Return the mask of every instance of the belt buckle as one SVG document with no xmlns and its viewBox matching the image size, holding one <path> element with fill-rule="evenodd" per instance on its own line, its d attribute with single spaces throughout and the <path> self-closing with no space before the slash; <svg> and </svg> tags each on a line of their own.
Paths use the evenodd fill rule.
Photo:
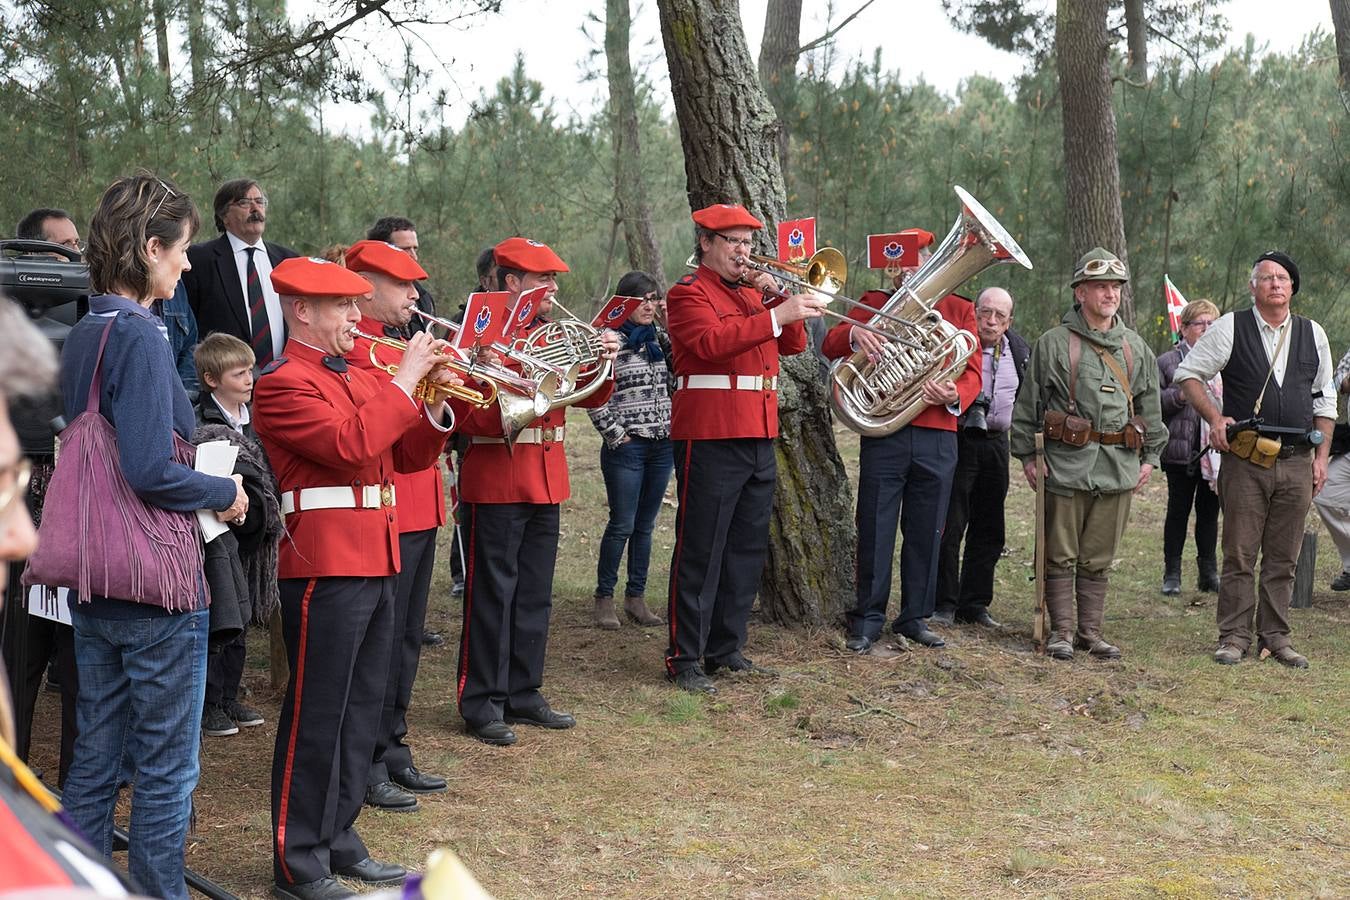
<svg viewBox="0 0 1350 900">
<path fill-rule="evenodd" d="M 546 442 L 551 443 L 556 441 L 556 426 L 549 426 L 541 429 L 541 442 Z"/>
<path fill-rule="evenodd" d="M 380 488 L 380 497 L 381 505 L 385 507 L 391 507 L 394 505 L 393 486 L 390 484 L 382 484 Z"/>
</svg>

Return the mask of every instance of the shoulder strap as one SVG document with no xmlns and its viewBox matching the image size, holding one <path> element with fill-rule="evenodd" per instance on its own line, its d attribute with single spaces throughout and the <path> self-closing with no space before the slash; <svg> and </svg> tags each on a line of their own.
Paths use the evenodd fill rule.
<svg viewBox="0 0 1350 900">
<path fill-rule="evenodd" d="M 1076 416 L 1078 412 L 1076 401 L 1076 384 L 1081 354 L 1081 339 L 1076 332 L 1066 329 L 1068 333 L 1069 376 L 1068 389 L 1069 394 L 1068 403 L 1068 413 Z"/>
<path fill-rule="evenodd" d="M 1128 391 L 1128 382 L 1132 380 L 1133 374 L 1133 351 L 1127 335 L 1122 342 L 1122 349 L 1126 365 L 1127 389 Z"/>
<path fill-rule="evenodd" d="M 1127 400 L 1127 407 L 1131 418 L 1135 415 L 1132 391 L 1129 384 L 1129 377 L 1122 370 L 1112 354 L 1093 344 L 1092 348 L 1111 371 L 1115 379 L 1119 382 Z M 1127 366 L 1129 362 L 1131 354 L 1127 353 Z M 1128 339 L 1122 346 L 1129 347 Z"/>
<path fill-rule="evenodd" d="M 92 411 L 96 413 L 100 412 L 101 392 L 101 365 L 106 345 L 112 328 L 119 316 L 114 315 L 113 319 L 105 326 L 100 340 L 87 398 L 85 411 Z"/>
<path fill-rule="evenodd" d="M 1267 374 L 1262 384 L 1262 390 L 1254 405 L 1253 417 L 1259 417 L 1265 393 L 1268 387 L 1281 352 L 1284 346 L 1286 339 L 1296 323 L 1291 315 L 1286 327 L 1282 331 L 1271 359 Z M 1258 340 L 1261 340 L 1258 324 Z M 1251 314 L 1255 317 L 1256 313 L 1254 309 Z"/>
</svg>

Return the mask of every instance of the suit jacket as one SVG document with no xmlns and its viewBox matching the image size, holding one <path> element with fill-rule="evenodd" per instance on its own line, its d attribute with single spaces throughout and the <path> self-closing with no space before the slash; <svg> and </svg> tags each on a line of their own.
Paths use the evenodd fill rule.
<svg viewBox="0 0 1350 900">
<path fill-rule="evenodd" d="M 218 238 L 191 246 L 187 252 L 192 268 L 184 273 L 181 279 L 191 308 L 196 318 L 199 335 L 203 337 L 213 332 L 231 334 L 252 345 L 251 326 L 235 259 L 227 236 L 222 233 Z M 264 240 L 263 244 L 273 268 L 282 260 L 299 255 L 294 250 Z"/>
</svg>

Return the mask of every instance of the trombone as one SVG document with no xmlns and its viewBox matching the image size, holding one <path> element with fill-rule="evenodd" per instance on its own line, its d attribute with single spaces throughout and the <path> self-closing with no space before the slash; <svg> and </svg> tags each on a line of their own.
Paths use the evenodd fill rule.
<svg viewBox="0 0 1350 900">
<path fill-rule="evenodd" d="M 558 387 L 556 376 L 546 372 L 537 380 L 528 379 L 506 369 L 460 358 L 457 351 L 441 354 L 445 359 L 436 366 L 447 368 L 466 378 L 475 378 L 487 387 L 483 391 L 464 385 L 443 384 L 424 377 L 412 392 L 414 398 L 429 403 L 436 403 L 443 399 L 458 399 L 478 408 L 486 408 L 496 404 L 499 410 L 505 443 L 509 450 L 517 435 L 534 420 L 548 411 Z M 392 376 L 398 372 L 398 364 L 382 363 L 377 356 L 377 348 L 382 345 L 401 352 L 407 349 L 406 341 L 372 335 L 355 328 L 351 333 L 370 342 L 369 359 L 374 366 Z"/>
</svg>

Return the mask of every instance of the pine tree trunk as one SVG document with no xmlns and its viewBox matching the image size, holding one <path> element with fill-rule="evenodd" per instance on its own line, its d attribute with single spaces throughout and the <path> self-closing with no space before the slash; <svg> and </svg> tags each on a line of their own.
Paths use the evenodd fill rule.
<svg viewBox="0 0 1350 900">
<path fill-rule="evenodd" d="M 799 55 L 802 0 L 768 0 L 758 66 L 760 82 L 778 116 L 780 127 L 778 150 L 784 183 L 788 182 L 790 155 L 790 135 L 796 107 L 796 65 Z"/>
<path fill-rule="evenodd" d="M 1148 81 L 1148 53 L 1147 24 L 1145 9 L 1145 0 L 1124 0 L 1128 54 L 1129 54 L 1127 71 L 1128 77 L 1139 85 Z"/>
<path fill-rule="evenodd" d="M 784 186 L 776 150 L 779 131 L 777 118 L 757 80 L 745 41 L 736 0 L 657 0 L 683 148 L 691 210 L 718 202 L 741 202 L 768 226 L 759 235 L 761 253 L 773 253 L 773 236 L 785 210 Z M 842 613 L 841 601 L 852 596 L 855 546 L 851 489 L 834 441 L 826 394 L 810 352 L 782 360 L 779 397 L 780 437 L 776 444 L 778 472 L 769 552 L 759 600 L 763 614 L 774 621 L 797 625 L 835 624 Z"/>
<path fill-rule="evenodd" d="M 158 68 L 164 81 L 166 95 L 171 98 L 173 93 L 171 75 L 166 4 L 166 0 L 153 0 L 152 9 L 156 43 Z"/>
<path fill-rule="evenodd" d="M 1103 246 L 1128 263 L 1120 189 L 1116 125 L 1109 68 L 1111 42 L 1105 25 L 1109 0 L 1057 0 L 1055 48 L 1061 95 L 1066 174 L 1066 208 L 1072 252 L 1075 258 L 1095 246 Z M 1119 314 L 1133 328 L 1135 316 L 1130 284 L 1124 284 Z"/>
<path fill-rule="evenodd" d="M 640 167 L 640 144 L 634 80 L 629 56 L 631 19 L 628 0 L 607 0 L 605 41 L 615 153 L 615 186 L 617 211 L 623 227 L 630 267 L 652 274 L 660 284 L 666 283 L 660 250 L 652 223 L 651 210 Z"/>
<path fill-rule="evenodd" d="M 1335 40 L 1339 66 L 1339 89 L 1343 105 L 1350 114 L 1350 0 L 1330 0 Z"/>
<path fill-rule="evenodd" d="M 187 16 L 187 30 L 193 91 L 202 91 L 205 86 L 207 39 L 203 8 L 204 0 L 185 0 Z M 203 97 L 197 97 L 197 106 L 203 102 Z"/>
</svg>

